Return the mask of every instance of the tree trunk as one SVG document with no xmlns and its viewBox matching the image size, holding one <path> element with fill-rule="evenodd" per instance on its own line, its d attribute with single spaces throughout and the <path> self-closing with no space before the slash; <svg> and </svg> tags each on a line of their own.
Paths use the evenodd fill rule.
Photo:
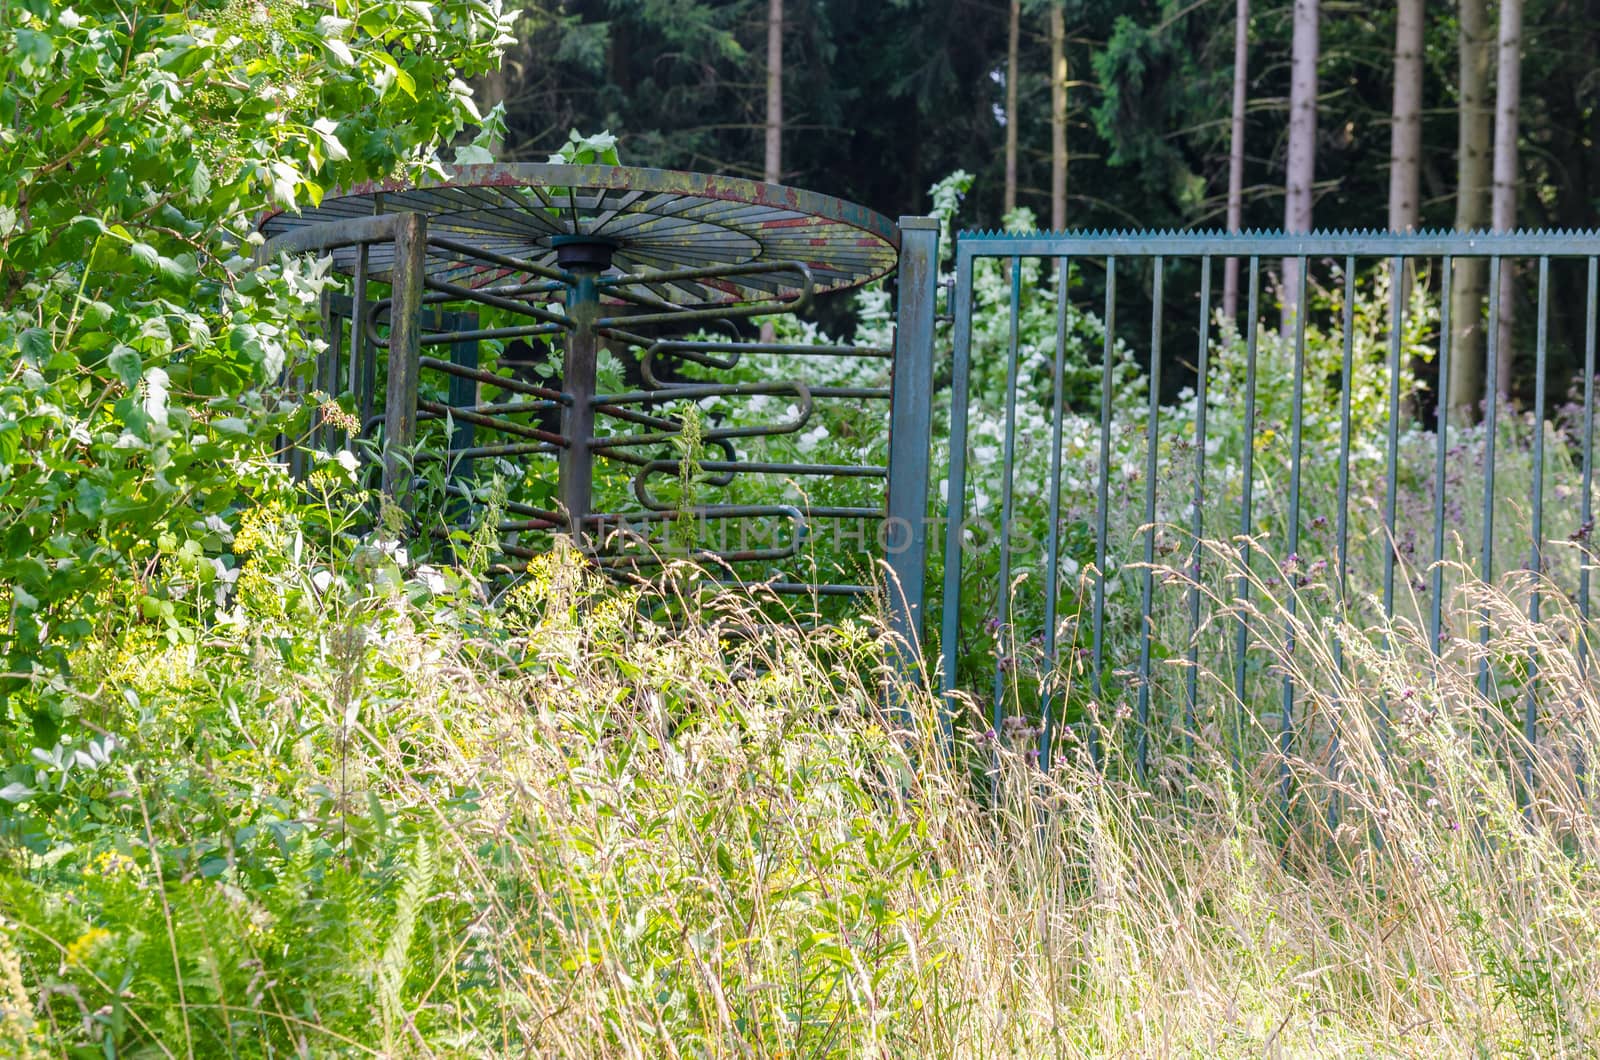
<svg viewBox="0 0 1600 1060">
<path fill-rule="evenodd" d="M 1019 64 L 1020 0 L 1012 0 L 1010 6 L 1006 82 L 1006 109 L 1004 212 L 1009 213 L 1017 207 L 1018 167 L 1017 163 L 1018 147 L 1018 86 Z"/>
<path fill-rule="evenodd" d="M 1319 0 L 1294 0 L 1289 136 L 1286 172 L 1285 231 L 1306 232 L 1311 230 L 1317 107 L 1317 69 L 1319 46 Z M 1287 257 L 1283 263 L 1284 287 L 1282 293 L 1285 328 L 1291 326 L 1297 307 L 1298 262 Z"/>
<path fill-rule="evenodd" d="M 1393 92 L 1388 223 L 1390 231 L 1401 232 L 1414 230 L 1418 223 L 1420 208 L 1420 120 L 1423 77 L 1423 58 L 1424 0 L 1398 0 L 1395 46 L 1395 72 Z"/>
<path fill-rule="evenodd" d="M 766 116 L 764 162 L 764 179 L 770 183 L 782 183 L 783 79 L 783 54 L 784 0 L 768 0 L 767 51 Z M 775 326 L 768 321 L 760 326 L 759 336 L 761 343 L 773 343 L 776 338 Z"/>
<path fill-rule="evenodd" d="M 784 0 L 768 0 L 766 109 L 764 177 L 767 182 L 778 183 L 782 181 L 783 77 L 783 43 Z"/>
<path fill-rule="evenodd" d="M 1397 0 L 1392 107 L 1388 229 L 1393 232 L 1408 232 L 1417 229 L 1420 211 L 1420 121 L 1423 69 L 1424 0 Z M 1400 285 L 1399 297 L 1402 313 L 1408 308 L 1415 275 L 1415 263 L 1407 260 L 1393 281 Z M 1407 392 L 1404 396 L 1407 420 L 1418 413 L 1418 394 Z M 1428 364 L 1420 357 L 1413 357 L 1411 365 L 1415 378 L 1424 378 Z M 1390 321 L 1391 327 L 1399 327 L 1401 320 Z"/>
<path fill-rule="evenodd" d="M 1051 118 L 1052 138 L 1051 199 L 1051 229 L 1058 232 L 1066 228 L 1066 196 L 1068 159 L 1067 142 L 1067 122 L 1068 114 L 1067 97 L 1068 67 L 1065 51 L 1065 37 L 1064 14 L 1059 4 L 1052 4 L 1049 10 L 1049 26 L 1051 53 Z"/>
<path fill-rule="evenodd" d="M 1227 201 L 1227 228 L 1229 232 L 1238 232 L 1242 224 L 1242 206 L 1245 116 L 1247 97 L 1248 28 L 1250 7 L 1249 0 L 1236 0 L 1233 85 Z M 1223 313 L 1228 320 L 1236 320 L 1238 302 L 1239 258 L 1231 257 L 1225 261 L 1223 297 Z"/>
<path fill-rule="evenodd" d="M 1519 181 L 1517 143 L 1520 102 L 1520 55 L 1522 31 L 1522 0 L 1500 0 L 1493 171 L 1492 228 L 1500 232 L 1511 231 L 1516 225 L 1516 199 Z M 1514 301 L 1513 274 L 1508 262 L 1502 265 L 1499 303 L 1497 392 L 1501 400 L 1510 399 L 1513 352 L 1511 341 Z"/>
<path fill-rule="evenodd" d="M 1491 146 L 1493 124 L 1488 85 L 1490 56 L 1486 0 L 1459 0 L 1458 68 L 1460 109 L 1458 123 L 1457 182 L 1455 228 L 1462 231 L 1483 229 L 1488 219 Z M 1447 397 L 1452 410 L 1471 415 L 1483 397 L 1485 346 L 1483 301 L 1486 287 L 1487 263 L 1479 258 L 1460 258 L 1454 262 L 1451 298 L 1452 344 L 1452 370 Z"/>
</svg>

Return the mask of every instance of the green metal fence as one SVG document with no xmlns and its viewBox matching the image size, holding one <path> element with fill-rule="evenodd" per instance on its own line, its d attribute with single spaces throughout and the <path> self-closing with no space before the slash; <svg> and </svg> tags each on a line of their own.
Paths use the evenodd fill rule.
<svg viewBox="0 0 1600 1060">
<path fill-rule="evenodd" d="M 957 240 L 949 455 L 939 656 L 940 687 L 986 699 L 995 734 L 1020 710 L 1037 710 L 1040 755 L 1047 761 L 1062 737 L 1061 671 L 1081 662 L 1097 710 L 1120 698 L 1136 718 L 1134 760 L 1144 772 L 1153 744 L 1191 751 L 1205 694 L 1200 672 L 1230 673 L 1236 702 L 1261 702 L 1260 639 L 1293 632 L 1255 629 L 1236 607 L 1219 630 L 1217 610 L 1262 590 L 1253 569 L 1298 582 L 1318 563 L 1337 617 L 1366 605 L 1392 620 L 1399 606 L 1425 628 L 1435 651 L 1452 634 L 1489 638 L 1488 616 L 1452 632 L 1451 586 L 1470 573 L 1492 580 L 1511 556 L 1528 571 L 1527 614 L 1536 621 L 1550 592 L 1569 593 L 1584 618 L 1589 617 L 1598 233 L 1091 234 L 965 233 Z M 1480 260 L 1488 263 L 1482 311 L 1485 390 L 1478 409 L 1454 409 L 1438 396 L 1452 371 L 1451 289 L 1455 273 Z M 975 275 L 998 266 L 1010 289 L 1003 393 L 977 393 L 974 357 Z M 1018 327 L 1034 299 L 1055 298 L 1053 350 L 1025 350 Z M 1273 697 L 1279 750 L 1286 757 L 1301 734 L 1294 679 L 1284 675 Z M 968 415 L 986 402 L 1004 422 L 999 452 L 975 460 Z M 1226 591 L 1207 582 L 1206 538 L 1233 539 L 1241 566 Z M 1357 316 L 1363 290 L 1389 276 L 1379 347 L 1364 341 Z M 1075 410 L 1063 398 L 1069 366 L 1099 360 L 1099 401 Z M 1218 304 L 1222 263 L 1231 256 L 1244 266 L 1243 319 L 1225 319 Z M 1514 355 L 1529 385 L 1517 408 L 1494 399 L 1499 362 Z M 1267 280 L 1280 261 L 1289 263 L 1299 312 L 1271 313 Z M 1139 602 L 1122 606 L 1125 655 L 1109 659 L 1108 593 L 1123 585 Z M 1500 348 L 1501 288 L 1515 284 L 1522 310 L 1514 349 Z M 1018 549 L 1018 508 L 1025 502 L 1047 510 L 1043 541 Z M 1131 399 L 1118 382 L 1117 351 L 1125 341 L 1145 370 L 1142 391 Z M 1031 633 L 1037 662 L 1030 701 L 1018 692 L 1018 646 Z M 1019 447 L 1049 447 L 1045 480 L 1019 478 Z M 1287 382 L 1287 423 L 1264 422 L 1262 389 Z M 1091 352 L 1067 322 L 1090 312 L 1104 325 L 1103 347 Z M 1539 739 L 1537 677 L 1528 679 L 1521 720 L 1530 745 Z M 1286 435 L 1286 478 L 1265 482 L 1260 455 Z M 1566 459 L 1576 485 L 1551 498 L 1546 467 Z M 1553 431 L 1551 389 L 1570 380 L 1578 392 Z M 1308 328 L 1317 350 L 1335 350 L 1337 369 L 1308 374 Z M 1431 357 L 1418 388 L 1410 381 L 1419 332 Z M 1042 435 L 1021 401 L 1048 404 L 1049 438 Z M 1138 302 L 1149 324 L 1120 329 L 1118 310 Z M 1552 367 L 1551 316 L 1562 323 L 1561 379 Z M 1323 443 L 1306 450 L 1307 408 L 1316 409 Z M 1101 753 L 1094 718 L 1066 718 Z M 1438 321 L 1408 319 L 1431 293 Z M 1142 467 L 1114 467 L 1115 451 L 1142 456 Z M 973 529 L 998 514 L 998 530 L 979 542 Z M 1382 425 L 1351 410 L 1381 402 Z M 1513 425 L 1529 436 L 1511 453 L 1504 438 Z M 1034 285 L 1023 282 L 1027 259 L 1042 259 Z M 1552 275 L 1579 298 L 1552 299 Z M 1163 569 L 1187 574 L 1176 589 L 1163 583 Z M 1129 435 L 1128 418 L 1142 418 L 1142 445 Z M 1221 411 L 1230 435 L 1207 438 Z M 1330 489 L 1308 496 L 1308 470 Z M 1071 540 L 1085 557 L 1080 571 L 1066 553 Z M 1512 487 L 1504 485 L 1508 461 L 1521 469 Z M 1486 690 L 1493 676 L 1483 660 L 1477 681 Z M 1300 593 L 1288 590 L 1284 604 L 1293 616 Z M 1473 537 L 1454 566 L 1459 536 Z M 1312 538 L 1327 557 L 1310 560 Z M 1177 394 L 1174 373 L 1193 384 Z M 994 581 L 975 584 L 974 565 Z M 1053 270 L 1073 283 L 1043 280 Z"/>
</svg>

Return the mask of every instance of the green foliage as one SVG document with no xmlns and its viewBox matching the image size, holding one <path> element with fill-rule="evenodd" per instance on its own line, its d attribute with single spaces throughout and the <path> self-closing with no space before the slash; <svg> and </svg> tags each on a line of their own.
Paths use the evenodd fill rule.
<svg viewBox="0 0 1600 1060">
<path fill-rule="evenodd" d="M 0 945 L 17 947 L 25 986 L 0 978 L 0 1004 L 42 1016 L 57 1046 L 127 1055 L 187 1041 L 198 1055 L 272 1056 L 301 1044 L 336 1053 L 368 1044 L 408 1055 L 419 1041 L 463 1055 L 498 1055 L 506 1042 L 577 1042 L 567 1019 L 545 1027 L 547 993 L 610 978 L 620 993 L 600 1043 L 656 1033 L 677 1044 L 768 1027 L 836 1056 L 878 1032 L 857 991 L 899 1008 L 916 981 L 905 965 L 906 937 L 935 916 L 914 893 L 930 879 L 926 836 L 875 815 L 885 769 L 905 771 L 897 745 L 866 718 L 872 698 L 833 677 L 870 666 L 877 643 L 859 624 L 825 637 L 724 652 L 723 635 L 760 619 L 728 613 L 732 626 L 677 629 L 640 620 L 641 593 L 611 588 L 567 551 L 551 554 L 498 607 L 485 607 L 473 575 L 414 566 L 402 548 L 340 532 L 357 514 L 361 492 L 330 468 L 318 503 L 252 509 L 234 544 L 245 562 L 229 604 L 179 617 L 188 636 L 169 645 L 123 608 L 107 640 L 78 651 L 76 671 L 105 694 L 77 696 L 99 732 L 6 763 L 10 812 L 0 825 Z M 484 690 L 438 683 L 441 649 L 494 682 L 495 722 L 473 703 Z M 662 844 L 650 857 L 595 858 L 615 842 Z M 715 993 L 743 1031 L 717 1022 Z"/>
<path fill-rule="evenodd" d="M 621 165 L 617 149 L 617 138 L 608 132 L 585 136 L 576 129 L 571 129 L 567 143 L 549 157 L 548 162 L 554 164 L 588 165 L 592 164 Z"/>
<path fill-rule="evenodd" d="M 210 569 L 227 555 L 227 514 L 278 489 L 267 466 L 279 434 L 292 439 L 307 426 L 310 408 L 294 385 L 318 347 L 305 327 L 315 317 L 327 267 L 304 261 L 250 268 L 254 224 L 263 211 L 319 202 L 327 189 L 438 165 L 434 149 L 481 117 L 463 80 L 489 68 L 506 38 L 497 6 L 480 1 L 306 5 L 283 0 L 199 6 L 121 5 L 93 0 L 68 8 L 38 0 L 0 7 L 0 488 L 0 598 L 8 614 L 1 636 L 8 688 L 33 691 L 0 707 L 0 724 L 30 712 L 40 744 L 52 746 L 63 686 L 55 679 L 71 645 L 95 634 L 94 619 L 110 596 L 130 593 L 172 643 L 187 636 L 165 584 L 168 571 Z"/>
<path fill-rule="evenodd" d="M 1102 48 L 1094 50 L 1091 61 L 1098 82 L 1106 88 L 1092 113 L 1096 131 L 1111 151 L 1106 162 L 1159 202 L 1176 202 L 1186 216 L 1195 216 L 1203 210 L 1207 182 L 1196 137 L 1174 137 L 1170 131 L 1182 122 L 1221 131 L 1226 128 L 1229 71 L 1205 46 L 1216 33 L 1222 9 L 1191 15 L 1188 4 L 1175 0 L 1161 0 L 1140 16 L 1118 15 Z M 1142 223 L 1159 224 L 1146 210 L 1138 210 Z M 1213 133 L 1212 149 L 1222 138 Z"/>
<path fill-rule="evenodd" d="M 1566 633 L 1573 608 L 1553 601 L 1553 624 L 1510 625 L 1491 650 L 1535 654 L 1557 716 L 1532 807 L 1517 805 L 1520 770 L 1501 756 L 1509 732 L 1476 692 L 1466 652 L 1437 667 L 1414 629 L 1337 627 L 1350 659 L 1337 671 L 1325 651 L 1262 650 L 1302 684 L 1311 710 L 1340 712 L 1346 772 L 1329 775 L 1313 753 L 1290 763 L 1298 803 L 1285 832 L 1276 770 L 1229 769 L 1224 746 L 1203 735 L 1193 767 L 1136 783 L 1114 732 L 1100 769 L 1069 738 L 1048 774 L 1010 747 L 943 743 L 941 700 L 898 686 L 884 711 L 879 630 L 855 621 L 809 632 L 771 624 L 749 598 L 731 596 L 669 625 L 644 618 L 672 583 L 615 587 L 567 551 L 546 556 L 493 605 L 475 576 L 416 566 L 396 548 L 318 529 L 345 526 L 362 496 L 328 468 L 321 501 L 258 511 L 240 531 L 245 570 L 227 622 L 182 617 L 190 638 L 169 644 L 124 604 L 77 660 L 95 735 L 6 764 L 13 809 L 0 823 L 0 1046 L 10 1055 L 448 1055 L 649 1055 L 668 1051 L 830 1056 L 1192 1052 L 1219 1055 L 1382 1052 L 1402 1040 L 1426 1055 L 1587 1049 L 1596 1039 L 1600 888 L 1592 868 L 1600 841 L 1570 763 L 1592 754 L 1593 684 Z M 1290 614 L 1263 592 L 1257 620 L 1310 643 L 1320 617 Z M 1520 601 L 1479 584 L 1461 604 L 1518 619 Z M 1253 722 L 1245 730 L 1258 754 L 1276 737 Z M 1207 554 L 1227 565 L 1234 544 L 1214 540 Z"/>
</svg>

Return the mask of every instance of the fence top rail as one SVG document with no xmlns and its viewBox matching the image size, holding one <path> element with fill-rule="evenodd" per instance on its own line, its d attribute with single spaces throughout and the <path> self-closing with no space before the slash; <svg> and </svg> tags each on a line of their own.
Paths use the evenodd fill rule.
<svg viewBox="0 0 1600 1060">
<path fill-rule="evenodd" d="M 957 236 L 956 247 L 959 257 L 1115 257 L 1119 256 L 1230 257 L 1321 257 L 1344 256 L 1371 257 L 1540 257 L 1600 257 L 1600 229 L 1583 230 L 1429 231 L 1400 233 L 1371 230 L 1316 231 L 1305 233 L 1256 230 L 1232 233 L 1216 230 L 1184 231 L 1123 231 L 1047 232 L 963 231 Z"/>
</svg>

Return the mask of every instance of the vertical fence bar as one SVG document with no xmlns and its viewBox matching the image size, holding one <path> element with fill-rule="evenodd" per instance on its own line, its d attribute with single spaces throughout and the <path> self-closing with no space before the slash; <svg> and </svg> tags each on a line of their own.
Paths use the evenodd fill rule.
<svg viewBox="0 0 1600 1060">
<path fill-rule="evenodd" d="M 1434 654 L 1440 653 L 1442 646 L 1442 610 L 1445 525 L 1445 503 L 1448 445 L 1448 415 L 1449 403 L 1447 391 L 1451 365 L 1451 299 L 1453 259 L 1447 254 L 1443 259 L 1440 292 L 1439 384 L 1436 388 L 1436 436 L 1433 544 L 1430 595 L 1429 642 Z"/>
<path fill-rule="evenodd" d="M 1593 536 L 1592 483 L 1594 424 L 1594 388 L 1596 365 L 1597 303 L 1600 283 L 1600 258 L 1590 256 L 1587 261 L 1587 272 L 1582 444 L 1582 491 L 1579 529 L 1577 533 L 1582 547 L 1578 601 L 1581 616 L 1585 621 L 1585 631 L 1590 617 L 1590 576 L 1588 555 Z M 1580 635 L 1578 647 L 1579 667 L 1585 667 L 1587 659 L 1587 635 Z"/>
<path fill-rule="evenodd" d="M 1490 258 L 1489 320 L 1486 338 L 1484 433 L 1485 437 L 1482 539 L 1479 577 L 1486 583 L 1493 578 L 1493 543 L 1495 460 L 1498 401 L 1497 388 L 1498 362 L 1501 355 L 1498 342 L 1499 326 L 1499 293 L 1502 280 L 1502 258 L 1495 256 Z M 1487 697 L 1491 675 L 1486 650 L 1480 661 L 1477 683 L 1480 693 Z M 1490 637 L 1488 612 L 1486 607 L 1480 610 L 1479 644 L 1486 649 Z"/>
<path fill-rule="evenodd" d="M 1007 652 L 1015 652 L 1015 634 L 1010 622 L 1010 535 L 1012 515 L 1015 448 L 1021 275 L 1021 257 L 1012 257 L 1011 262 L 1005 432 L 1003 444 L 1002 499 L 998 585 L 995 622 L 996 654 L 991 722 L 996 736 L 1000 736 L 1004 715 L 1003 698 L 1007 669 L 1014 669 L 1014 657 Z"/>
<path fill-rule="evenodd" d="M 369 422 L 373 414 L 373 390 L 375 382 L 375 364 L 371 373 L 366 366 L 373 353 L 367 341 L 366 328 L 366 315 L 368 264 L 368 244 L 362 243 L 356 249 L 355 271 L 352 285 L 351 338 L 349 356 L 349 384 L 355 397 L 360 423 L 364 425 Z"/>
<path fill-rule="evenodd" d="M 1070 260 L 1064 256 L 1057 259 L 1057 312 L 1053 378 L 1051 453 L 1046 562 L 1046 593 L 1044 651 L 1047 659 L 1050 685 L 1043 689 L 1039 757 L 1040 767 L 1048 772 L 1052 752 L 1055 687 L 1059 679 L 1060 662 L 1057 640 L 1057 600 L 1059 593 L 1059 541 L 1064 399 L 1064 365 L 1069 294 L 1068 285 Z"/>
<path fill-rule="evenodd" d="M 1384 520 L 1384 554 L 1382 600 L 1386 623 L 1394 617 L 1395 573 L 1398 550 L 1396 531 L 1398 480 L 1399 421 L 1401 415 L 1400 372 L 1405 316 L 1405 257 L 1397 255 L 1390 259 L 1391 301 L 1388 372 L 1388 412 L 1386 428 L 1386 446 Z M 1383 723 L 1382 738 L 1386 746 L 1388 738 L 1389 705 L 1386 696 L 1380 696 L 1380 711 Z M 1381 645 L 1386 651 L 1390 646 L 1390 636 L 1386 626 Z"/>
<path fill-rule="evenodd" d="M 1148 394 L 1144 520 L 1144 565 L 1141 582 L 1141 629 L 1139 661 L 1137 763 L 1138 775 L 1145 777 L 1148 765 L 1151 664 L 1155 544 L 1156 482 L 1158 471 L 1159 422 L 1164 280 L 1164 258 L 1157 254 L 1153 260 L 1150 369 L 1148 375 Z"/>
<path fill-rule="evenodd" d="M 1400 370 L 1405 314 L 1403 277 L 1406 260 L 1399 255 L 1390 260 L 1391 278 L 1391 303 L 1388 370 L 1388 412 L 1385 441 L 1386 445 L 1384 519 L 1384 527 L 1386 536 L 1383 572 L 1383 606 L 1385 618 L 1390 620 L 1394 613 L 1394 586 L 1398 544 L 1396 537 L 1399 425 L 1401 412 L 1400 389 Z"/>
<path fill-rule="evenodd" d="M 363 397 L 361 423 L 369 423 L 376 412 L 375 403 L 377 399 L 377 369 L 378 349 L 366 336 L 366 322 L 368 282 L 370 278 L 370 258 L 368 245 L 362 244 L 357 249 L 357 272 L 354 296 L 357 300 L 358 318 L 358 330 L 363 334 L 360 384 Z M 385 194 L 379 193 L 373 196 L 371 213 L 375 216 L 385 213 Z"/>
<path fill-rule="evenodd" d="M 1340 435 L 1338 467 L 1336 527 L 1336 551 L 1339 617 L 1342 623 L 1347 617 L 1348 593 L 1349 482 L 1350 475 L 1353 362 L 1354 305 L 1356 289 L 1356 258 L 1352 255 L 1345 258 L 1343 274 L 1341 387 L 1340 396 Z M 1337 779 L 1341 768 L 1340 748 L 1341 738 L 1340 719 L 1336 711 L 1331 723 L 1329 755 L 1329 773 Z M 1345 704 L 1343 680 L 1345 665 L 1343 646 L 1344 631 L 1342 626 L 1334 637 L 1332 646 L 1334 666 L 1340 684 L 1338 701 L 1341 707 Z M 1336 790 L 1327 809 L 1330 830 L 1337 827 L 1341 813 L 1339 797 Z"/>
<path fill-rule="evenodd" d="M 588 518 L 592 510 L 596 376 L 599 345 L 595 324 L 599 309 L 599 298 L 593 268 L 574 270 L 576 282 L 566 288 L 566 314 L 574 323 L 567 335 L 562 365 L 562 389 L 568 402 L 562 414 L 561 430 L 564 440 L 558 459 L 558 503 L 566 518 L 568 534 L 574 547 L 582 547 L 588 539 Z"/>
<path fill-rule="evenodd" d="M 1198 708 L 1199 635 L 1201 611 L 1201 543 L 1204 531 L 1204 515 L 1207 399 L 1211 281 L 1211 258 L 1207 256 L 1201 258 L 1200 314 L 1197 362 L 1195 441 L 1195 475 L 1191 524 L 1192 538 L 1187 572 L 1192 581 L 1189 591 L 1190 640 L 1187 656 L 1184 714 L 1184 742 L 1186 758 L 1192 768 L 1195 748 Z"/>
<path fill-rule="evenodd" d="M 1593 539 L 1592 482 L 1594 420 L 1594 385 L 1596 366 L 1597 297 L 1600 292 L 1600 259 L 1592 256 L 1587 259 L 1587 268 L 1582 440 L 1581 445 L 1582 455 L 1580 523 L 1575 533 L 1580 549 L 1580 565 L 1578 605 L 1582 622 L 1578 633 L 1577 658 L 1580 675 L 1587 676 L 1590 609 L 1590 557 Z M 1582 754 L 1588 740 L 1580 740 L 1576 769 L 1581 792 L 1586 795 L 1586 764 Z"/>
<path fill-rule="evenodd" d="M 1533 423 L 1534 435 L 1532 447 L 1531 548 L 1528 566 L 1533 576 L 1528 609 L 1529 621 L 1539 623 L 1541 614 L 1540 578 L 1543 572 L 1543 498 L 1548 312 L 1549 258 L 1542 255 L 1538 261 L 1538 313 L 1536 327 L 1535 397 Z M 1537 690 L 1538 682 L 1537 653 L 1530 653 L 1527 694 L 1524 708 L 1523 733 L 1526 742 L 1524 766 L 1524 796 L 1531 800 L 1533 761 L 1537 738 Z"/>
<path fill-rule="evenodd" d="M 970 363 L 972 277 L 974 256 L 958 243 L 956 285 L 954 291 L 950 439 L 950 463 L 946 489 L 947 514 L 941 625 L 941 687 L 945 702 L 944 723 L 947 742 L 950 734 L 954 701 L 950 696 L 956 685 L 960 632 L 962 553 L 964 542 L 964 528 Z"/>
<path fill-rule="evenodd" d="M 1290 493 L 1287 538 L 1289 556 L 1284 565 L 1287 615 L 1285 626 L 1284 650 L 1286 658 L 1294 654 L 1300 563 L 1298 555 L 1301 493 L 1301 473 L 1306 319 L 1309 314 L 1306 301 L 1308 260 L 1304 254 L 1298 257 L 1292 392 Z M 1280 787 L 1284 815 L 1288 814 L 1291 791 L 1291 775 L 1288 759 L 1293 746 L 1295 686 L 1292 672 L 1286 668 L 1283 680 L 1279 741 L 1280 769 Z"/>
<path fill-rule="evenodd" d="M 1104 708 L 1104 617 L 1106 590 L 1107 532 L 1111 413 L 1113 398 L 1113 374 L 1115 311 L 1116 258 L 1109 255 L 1106 259 L 1106 278 L 1101 408 L 1098 462 L 1096 531 L 1096 573 L 1093 619 L 1092 670 L 1094 695 L 1098 707 Z M 1098 720 L 1092 720 L 1090 736 L 1091 752 L 1096 764 L 1101 758 Z"/>
<path fill-rule="evenodd" d="M 412 213 L 396 218 L 392 279 L 392 303 L 384 429 L 382 490 L 386 495 L 401 501 L 410 491 L 412 476 L 409 449 L 415 440 L 416 426 L 423 287 L 427 236 L 425 215 Z"/>
<path fill-rule="evenodd" d="M 1349 485 L 1352 433 L 1352 399 L 1354 348 L 1353 342 L 1354 324 L 1353 308 L 1356 295 L 1356 257 L 1350 256 L 1345 259 L 1344 284 L 1340 420 L 1340 444 L 1337 524 L 1336 528 L 1340 607 L 1342 618 L 1348 595 Z M 1336 661 L 1342 670 L 1342 642 L 1335 640 Z"/>
<path fill-rule="evenodd" d="M 886 587 L 891 632 L 896 642 L 890 650 L 901 674 L 908 682 L 917 680 L 922 654 L 927 545 L 932 372 L 937 285 L 939 222 L 931 217 L 900 217 L 901 247 L 897 276 L 897 312 L 891 384 L 888 477 L 885 516 L 885 558 L 889 583 Z"/>
<path fill-rule="evenodd" d="M 1259 278 L 1260 260 L 1258 255 L 1251 255 L 1249 265 L 1249 283 L 1246 324 L 1249 329 L 1247 341 L 1244 446 L 1242 461 L 1242 486 L 1239 551 L 1240 572 L 1237 579 L 1235 597 L 1240 609 L 1237 622 L 1234 690 L 1237 709 L 1235 755 L 1242 749 L 1243 712 L 1246 708 L 1247 653 L 1249 632 L 1248 617 L 1243 608 L 1249 600 L 1251 551 L 1249 537 L 1253 531 L 1252 509 L 1256 379 L 1258 335 Z"/>
</svg>

